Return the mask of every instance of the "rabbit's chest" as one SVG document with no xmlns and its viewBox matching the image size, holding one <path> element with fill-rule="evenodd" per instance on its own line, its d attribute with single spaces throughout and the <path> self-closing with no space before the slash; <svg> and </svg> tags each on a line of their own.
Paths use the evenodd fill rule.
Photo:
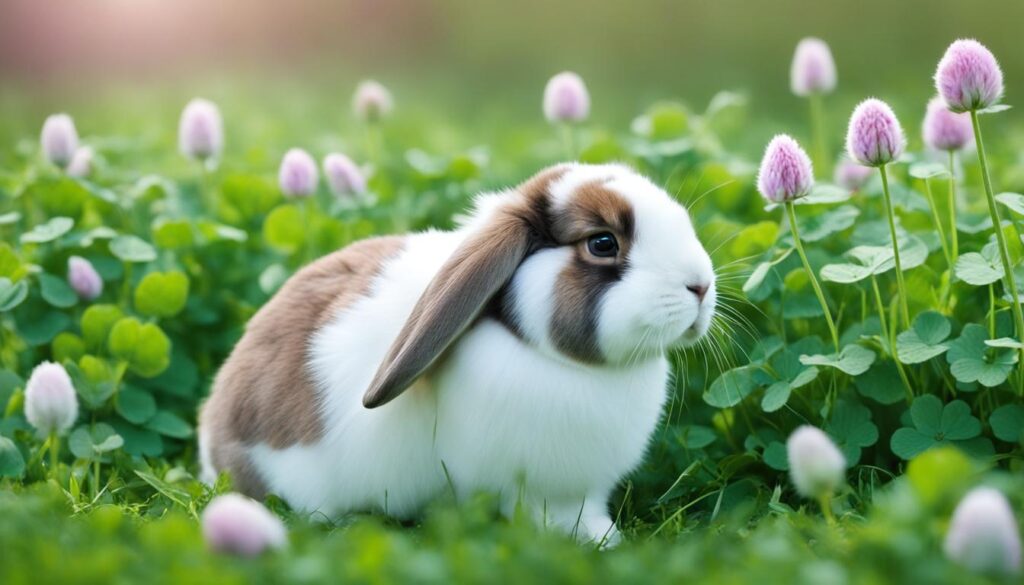
<svg viewBox="0 0 1024 585">
<path fill-rule="evenodd" d="M 518 481 L 551 492 L 578 493 L 580 488 L 602 483 L 610 486 L 639 463 L 659 418 L 667 392 L 668 363 L 660 358 L 629 369 L 599 369 L 558 362 L 537 353 L 496 322 L 484 320 L 461 339 L 434 380 L 438 395 L 437 447 L 439 455 L 455 478 L 475 489 L 511 489 Z"/>
</svg>

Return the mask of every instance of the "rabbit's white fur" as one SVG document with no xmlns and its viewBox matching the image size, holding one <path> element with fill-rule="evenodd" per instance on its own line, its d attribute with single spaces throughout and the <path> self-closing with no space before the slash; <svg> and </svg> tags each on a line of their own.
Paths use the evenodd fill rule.
<svg viewBox="0 0 1024 585">
<path fill-rule="evenodd" d="M 549 187 L 553 209 L 565 204 L 579 185 L 596 180 L 631 203 L 636 222 L 636 236 L 625 275 L 605 292 L 598 313 L 598 342 L 609 363 L 594 366 L 578 362 L 558 352 L 549 334 L 554 296 L 562 269 L 573 252 L 566 246 L 540 249 L 523 260 L 508 287 L 521 338 L 493 318 L 482 317 L 456 341 L 433 370 L 392 401 L 372 410 L 363 407 L 363 395 L 421 295 L 447 259 L 513 192 L 484 197 L 464 227 L 452 232 L 429 232 L 407 236 L 402 253 L 385 264 L 371 291 L 310 336 L 309 360 L 322 400 L 323 435 L 317 442 L 276 449 L 262 443 L 247 447 L 250 460 L 270 492 L 280 495 L 295 508 L 332 517 L 352 510 L 380 510 L 400 518 L 412 517 L 431 499 L 451 488 L 460 498 L 481 489 L 499 493 L 506 513 L 523 503 L 539 520 L 596 541 L 617 538 L 606 505 L 615 483 L 640 463 L 665 401 L 669 369 L 664 349 L 693 343 L 707 330 L 715 306 L 714 277 L 709 257 L 697 239 L 686 212 L 663 191 L 624 166 L 572 166 Z M 695 282 L 710 286 L 702 302 L 686 288 Z M 214 477 L 207 446 L 201 442 L 206 479 Z"/>
</svg>

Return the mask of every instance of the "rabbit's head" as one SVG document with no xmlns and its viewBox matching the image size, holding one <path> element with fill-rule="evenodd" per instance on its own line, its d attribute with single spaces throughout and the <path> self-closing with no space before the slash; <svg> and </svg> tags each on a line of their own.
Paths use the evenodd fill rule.
<svg viewBox="0 0 1024 585">
<path fill-rule="evenodd" d="M 368 407 L 381 405 L 398 395 L 426 370 L 462 332 L 483 314 L 496 318 L 523 341 L 556 358 L 589 365 L 622 366 L 659 355 L 669 349 L 693 344 L 708 331 L 716 302 L 715 278 L 710 257 L 699 241 L 686 210 L 661 189 L 625 165 L 568 165 L 549 168 L 514 190 L 479 197 L 474 214 L 465 225 L 466 239 L 440 270 L 421 297 L 363 399 Z"/>
</svg>

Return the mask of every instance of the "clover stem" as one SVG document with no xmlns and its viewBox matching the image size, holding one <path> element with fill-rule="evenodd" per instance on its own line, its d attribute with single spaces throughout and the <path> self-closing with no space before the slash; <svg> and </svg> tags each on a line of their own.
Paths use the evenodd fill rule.
<svg viewBox="0 0 1024 585">
<path fill-rule="evenodd" d="M 1011 308 L 1014 316 L 1017 340 L 1024 338 L 1024 317 L 1020 304 L 1020 299 L 1005 237 L 998 208 L 994 197 L 977 111 L 971 110 L 971 118 L 982 177 L 992 221 L 1004 270 L 1004 283 L 1009 289 L 1011 300 Z M 1024 395 L 1024 373 L 1020 376 L 1021 384 L 1018 389 L 1019 394 Z M 1021 349 L 1022 364 L 1024 364 L 1024 348 Z"/>
<path fill-rule="evenodd" d="M 49 435 L 50 459 L 50 471 L 54 479 L 57 480 L 57 468 L 59 460 L 59 439 L 56 432 L 52 431 Z"/>
<path fill-rule="evenodd" d="M 198 164 L 198 176 L 199 202 L 206 210 L 209 214 L 216 214 L 215 203 L 211 201 L 210 190 L 210 181 L 209 172 L 205 161 L 199 159 Z"/>
<path fill-rule="evenodd" d="M 827 151 L 825 143 L 823 98 L 822 94 L 815 92 L 809 96 L 811 124 L 812 128 L 812 136 L 814 155 L 814 166 L 817 171 L 817 177 L 827 176 Z"/>
<path fill-rule="evenodd" d="M 838 333 L 823 293 L 821 288 L 806 255 L 800 239 L 796 218 L 794 205 L 792 201 L 786 201 L 785 206 L 790 224 L 790 229 L 793 235 L 794 243 L 805 269 L 813 289 L 823 310 L 835 349 L 838 355 L 840 350 Z"/>
<path fill-rule="evenodd" d="M 576 159 L 574 132 L 572 125 L 568 122 L 564 122 L 560 124 L 563 144 L 566 152 L 567 160 L 572 161 Z"/>
<path fill-rule="evenodd" d="M 958 233 L 956 219 L 956 203 L 955 186 L 956 182 L 954 173 L 955 157 L 954 151 L 949 150 L 949 179 L 948 198 L 951 244 L 951 259 L 954 264 L 958 258 Z"/>
<path fill-rule="evenodd" d="M 836 522 L 831 507 L 831 492 L 826 492 L 819 496 L 818 502 L 821 508 L 823 514 L 829 526 L 834 526 Z"/>
<path fill-rule="evenodd" d="M 367 153 L 367 157 L 376 168 L 374 172 L 379 172 L 380 162 L 379 158 L 380 154 L 380 145 L 382 141 L 379 126 L 376 122 L 371 120 L 365 125 L 365 148 Z"/>
<path fill-rule="evenodd" d="M 994 286 L 990 283 L 988 287 L 990 306 L 988 314 L 989 328 L 989 339 L 995 339 L 995 299 Z"/>
<path fill-rule="evenodd" d="M 885 310 L 876 278 L 871 275 L 871 281 L 882 330 L 883 334 L 888 341 L 889 350 L 890 354 L 893 358 L 898 373 L 905 387 L 908 405 L 912 403 L 914 398 L 913 388 L 903 367 L 896 354 L 895 334 L 895 330 L 888 327 L 886 323 Z"/>
<path fill-rule="evenodd" d="M 932 214 L 934 223 L 940 239 L 941 247 L 948 264 L 951 272 L 953 269 L 953 263 L 950 252 L 949 246 L 946 240 L 945 231 L 942 225 L 932 192 L 930 188 L 930 182 L 926 177 L 923 181 L 925 187 L 925 191 Z"/>
<path fill-rule="evenodd" d="M 100 489 L 99 487 L 100 481 L 100 463 L 97 457 L 93 463 L 92 483 L 93 491 L 93 497 L 94 501 L 98 498 Z"/>
<path fill-rule="evenodd" d="M 884 199 L 893 247 L 897 282 L 898 294 L 900 302 L 901 315 L 904 327 L 909 327 L 910 323 L 909 312 L 907 302 L 906 288 L 904 282 L 901 262 L 894 218 L 894 210 L 891 202 L 891 198 L 888 183 L 888 179 L 885 164 L 879 167 L 882 182 Z"/>
</svg>

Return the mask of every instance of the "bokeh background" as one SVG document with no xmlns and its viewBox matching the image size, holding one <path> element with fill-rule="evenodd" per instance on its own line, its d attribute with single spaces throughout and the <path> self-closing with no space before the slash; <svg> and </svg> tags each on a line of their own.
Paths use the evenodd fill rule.
<svg viewBox="0 0 1024 585">
<path fill-rule="evenodd" d="M 738 90 L 750 97 L 750 126 L 729 146 L 741 152 L 755 153 L 772 133 L 804 123 L 806 103 L 788 93 L 788 67 L 794 46 L 802 36 L 817 35 L 830 42 L 839 68 L 840 92 L 828 103 L 833 137 L 838 142 L 845 119 L 860 96 L 876 95 L 894 103 L 913 137 L 931 89 L 930 77 L 943 50 L 954 37 L 975 36 L 992 48 L 1007 72 L 1007 103 L 1014 104 L 1024 91 L 1024 54 L 1018 43 L 1024 10 L 1021 0 L 864 0 L 849 2 L 716 0 L 550 1 L 483 2 L 463 0 L 1 0 L 0 7 L 0 129 L 6 136 L 34 137 L 45 114 L 59 110 L 72 112 L 84 134 L 138 131 L 144 119 L 165 116 L 167 132 L 152 140 L 173 140 L 175 113 L 195 94 L 228 103 L 243 103 L 247 113 L 278 122 L 235 139 L 270 141 L 281 126 L 297 133 L 350 128 L 349 97 L 357 80 L 373 76 L 395 90 L 400 115 L 429 115 L 463 127 L 479 126 L 481 144 L 532 119 L 540 123 L 539 101 L 547 77 L 563 69 L 577 70 L 592 88 L 594 123 L 627 131 L 629 120 L 657 99 L 678 99 L 699 109 L 720 89 Z M 469 148 L 472 144 L 445 145 L 445 140 L 472 141 L 473 137 L 423 137 L 426 146 Z"/>
</svg>

